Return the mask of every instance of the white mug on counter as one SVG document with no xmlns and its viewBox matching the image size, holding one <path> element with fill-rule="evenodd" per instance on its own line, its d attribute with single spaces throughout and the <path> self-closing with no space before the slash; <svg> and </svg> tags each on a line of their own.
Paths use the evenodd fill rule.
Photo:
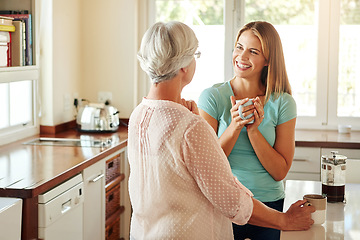
<svg viewBox="0 0 360 240">
<path fill-rule="evenodd" d="M 325 196 L 318 194 L 307 194 L 303 196 L 304 201 L 305 200 L 307 200 L 307 203 L 315 207 L 315 212 L 311 213 L 311 217 L 314 221 L 314 225 L 322 224 L 325 222 L 326 216 L 326 212 L 327 200 L 326 196 Z"/>
</svg>

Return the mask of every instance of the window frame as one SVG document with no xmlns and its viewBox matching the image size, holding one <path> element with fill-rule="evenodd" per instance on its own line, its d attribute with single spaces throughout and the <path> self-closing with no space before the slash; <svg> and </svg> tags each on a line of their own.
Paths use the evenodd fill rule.
<svg viewBox="0 0 360 240">
<path fill-rule="evenodd" d="M 296 130 L 297 129 L 337 130 L 339 124 L 345 124 L 352 125 L 352 130 L 360 130 L 360 121 L 359 117 L 337 117 L 338 91 L 338 80 L 339 54 L 340 22 L 341 0 L 334 0 L 330 1 L 326 0 L 318 0 L 318 5 L 316 9 L 318 12 L 317 26 L 318 34 L 317 71 L 316 94 L 316 113 L 315 117 L 299 116 L 297 118 Z M 242 0 L 233 4 L 234 8 L 233 11 L 227 11 L 226 14 L 233 13 L 232 22 L 242 21 L 241 24 L 238 24 L 239 28 L 245 24 L 244 17 L 236 16 L 245 12 L 245 0 Z M 225 76 L 229 75 L 229 73 L 225 73 Z M 229 68 L 224 68 L 228 71 L 229 71 Z M 232 19 L 228 15 L 227 18 Z M 227 38 L 229 35 L 225 35 Z"/>
<path fill-rule="evenodd" d="M 328 100 L 327 104 L 328 112 L 328 125 L 337 128 L 338 124 L 342 124 L 351 125 L 353 130 L 360 130 L 360 117 L 341 117 L 337 116 L 338 92 L 339 63 L 340 39 L 340 22 L 341 4 L 341 0 L 334 0 L 329 2 L 330 14 L 328 19 L 330 19 L 329 24 L 329 64 L 328 62 L 329 69 L 328 92 L 328 96 L 334 96 Z M 326 1 L 327 0 L 321 0 Z"/>
<path fill-rule="evenodd" d="M 316 76 L 317 80 L 316 85 L 316 115 L 311 117 L 305 116 L 298 116 L 297 119 L 296 129 L 336 130 L 339 124 L 347 124 L 352 125 L 352 130 L 360 130 L 360 117 L 337 117 L 338 91 L 338 87 L 339 47 L 340 22 L 341 0 L 319 0 L 316 9 L 318 16 L 316 24 L 317 28 L 318 39 L 317 46 L 317 71 Z M 230 80 L 233 76 L 233 72 L 232 65 L 229 63 L 232 56 L 233 47 L 235 38 L 238 31 L 244 24 L 245 0 L 224 0 L 224 22 L 225 26 L 224 67 L 224 81 Z M 148 27 L 155 21 L 155 0 L 149 0 Z"/>
<path fill-rule="evenodd" d="M 32 120 L 28 124 L 24 125 L 21 124 L 0 129 L 0 146 L 5 144 L 19 140 L 39 133 L 39 119 L 37 115 L 38 109 L 38 90 L 39 88 L 38 83 L 39 75 L 37 67 L 33 66 L 28 66 L 26 67 L 10 67 L 2 69 L 1 74 L 0 83 L 8 83 L 20 81 L 28 80 L 32 81 Z"/>
</svg>

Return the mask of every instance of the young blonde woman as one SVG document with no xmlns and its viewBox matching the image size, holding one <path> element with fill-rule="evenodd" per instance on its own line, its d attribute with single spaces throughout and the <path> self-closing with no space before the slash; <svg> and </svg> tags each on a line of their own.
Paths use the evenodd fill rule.
<svg viewBox="0 0 360 240">
<path fill-rule="evenodd" d="M 221 146 L 228 158 L 233 173 L 238 179 L 243 184 L 254 194 L 254 198 L 279 211 L 283 210 L 284 189 L 283 180 L 291 167 L 295 146 L 296 103 L 291 95 L 291 89 L 287 75 L 280 37 L 274 27 L 268 22 L 257 21 L 246 24 L 238 33 L 233 54 L 232 61 L 235 77 L 229 81 L 217 84 L 203 91 L 199 99 L 198 105 L 200 114 L 212 127 L 218 135 Z M 253 239 L 279 239 L 280 231 L 270 228 L 264 228 L 247 224 L 243 226 L 233 224 L 234 235 L 235 239 L 249 238 Z M 254 102 L 248 106 L 242 108 L 242 112 L 245 117 L 241 118 L 238 111 L 240 105 L 246 103 L 250 99 Z"/>
</svg>

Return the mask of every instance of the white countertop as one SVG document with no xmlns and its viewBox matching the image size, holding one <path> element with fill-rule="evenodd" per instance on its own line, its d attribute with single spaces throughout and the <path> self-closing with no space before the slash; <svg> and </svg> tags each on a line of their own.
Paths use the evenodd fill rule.
<svg viewBox="0 0 360 240">
<path fill-rule="evenodd" d="M 356 240 L 360 240 L 360 184 L 345 184 L 345 195 L 346 203 L 327 203 L 326 222 L 321 225 L 313 225 L 308 231 L 282 231 L 280 240 L 295 240 L 299 239 L 312 240 L 333 239 Z M 302 198 L 304 194 L 309 194 L 313 193 L 317 194 L 321 194 L 321 182 L 315 181 L 287 180 L 285 186 L 285 194 L 284 211 L 287 211 L 291 204 Z"/>
</svg>

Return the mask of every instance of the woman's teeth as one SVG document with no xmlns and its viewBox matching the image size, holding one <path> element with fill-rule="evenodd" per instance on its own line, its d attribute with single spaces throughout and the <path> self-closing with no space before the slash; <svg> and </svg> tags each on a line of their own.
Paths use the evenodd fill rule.
<svg viewBox="0 0 360 240">
<path fill-rule="evenodd" d="M 237 66 L 240 68 L 250 68 L 250 66 L 249 65 L 245 65 L 240 63 L 237 63 Z"/>
</svg>

